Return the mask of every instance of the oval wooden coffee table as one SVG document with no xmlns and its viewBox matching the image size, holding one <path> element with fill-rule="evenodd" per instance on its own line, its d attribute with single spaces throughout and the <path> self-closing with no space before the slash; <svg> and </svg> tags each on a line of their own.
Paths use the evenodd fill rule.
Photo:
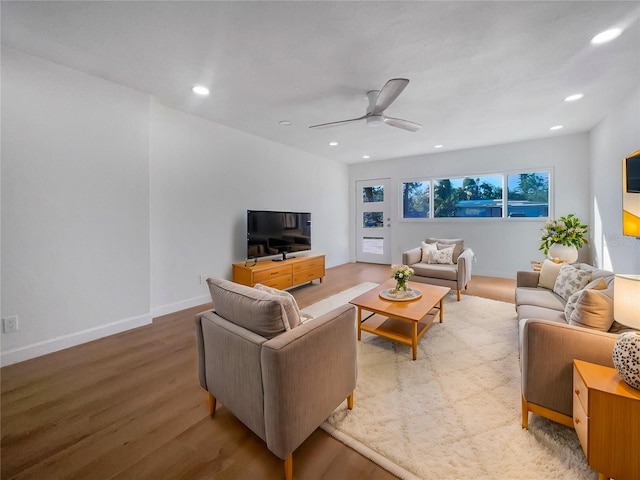
<svg viewBox="0 0 640 480">
<path fill-rule="evenodd" d="M 414 361 L 417 357 L 417 344 L 432 324 L 436 316 L 439 315 L 439 320 L 442 324 L 444 315 L 443 300 L 451 288 L 412 282 L 408 282 L 408 287 L 418 290 L 423 294 L 418 298 L 411 301 L 398 301 L 388 300 L 380 297 L 380 291 L 395 287 L 395 280 L 391 279 L 367 292 L 351 300 L 350 303 L 357 307 L 358 331 L 358 340 L 361 341 L 361 332 L 364 331 L 411 346 Z M 363 309 L 373 313 L 363 320 L 362 315 Z"/>
</svg>

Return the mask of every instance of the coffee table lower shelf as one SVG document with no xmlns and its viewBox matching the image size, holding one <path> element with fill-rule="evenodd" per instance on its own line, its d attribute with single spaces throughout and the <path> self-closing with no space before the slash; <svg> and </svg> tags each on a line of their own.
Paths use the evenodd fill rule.
<svg viewBox="0 0 640 480">
<path fill-rule="evenodd" d="M 438 313 L 437 309 L 435 312 L 430 312 L 424 319 L 419 322 L 411 321 L 405 321 L 397 319 L 384 317 L 383 315 L 375 314 L 362 322 L 360 326 L 360 331 L 371 333 L 412 347 L 417 350 L 417 344 L 422 337 L 432 325 Z M 414 353 L 414 360 L 417 358 Z M 358 340 L 361 340 L 359 335 Z"/>
</svg>

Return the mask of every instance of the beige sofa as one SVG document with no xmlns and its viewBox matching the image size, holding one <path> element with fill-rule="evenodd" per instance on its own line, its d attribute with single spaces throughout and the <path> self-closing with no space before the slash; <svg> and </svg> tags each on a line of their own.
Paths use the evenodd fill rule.
<svg viewBox="0 0 640 480">
<path fill-rule="evenodd" d="M 518 271 L 515 298 L 519 328 L 520 356 L 522 391 L 522 427 L 527 428 L 529 411 L 573 428 L 572 411 L 572 385 L 573 359 L 579 359 L 602 365 L 613 367 L 612 351 L 618 333 L 625 329 L 613 320 L 612 300 L 613 296 L 614 273 L 604 270 L 600 270 L 586 264 L 580 264 L 579 269 L 591 272 L 589 285 L 603 281 L 598 292 L 579 290 L 578 299 L 596 296 L 599 300 L 598 309 L 592 305 L 598 302 L 591 302 L 591 313 L 602 314 L 603 318 L 589 317 L 596 322 L 602 321 L 601 328 L 611 324 L 607 331 L 567 323 L 565 311 L 568 301 L 550 289 L 540 285 L 541 271 Z M 580 309 L 582 304 L 576 304 Z M 574 300 L 576 296 L 568 298 Z"/>
<path fill-rule="evenodd" d="M 474 255 L 470 248 L 464 248 L 464 239 L 445 239 L 427 238 L 421 246 L 402 253 L 402 263 L 411 267 L 414 271 L 411 281 L 448 287 L 457 292 L 457 301 L 461 300 L 461 290 L 467 288 L 467 284 L 471 279 L 472 262 Z M 427 250 L 430 245 L 441 251 L 448 247 L 453 247 L 453 254 L 450 263 L 434 263 L 429 260 Z"/>
<path fill-rule="evenodd" d="M 195 319 L 197 348 L 197 362 L 200 385 L 209 395 L 210 414 L 214 414 L 218 400 L 242 422 L 265 442 L 268 449 L 284 461 L 286 479 L 292 479 L 292 452 L 347 398 L 349 410 L 353 407 L 353 392 L 356 386 L 357 364 L 355 308 L 350 305 L 344 305 L 314 319 L 301 323 L 285 292 L 272 293 L 222 280 L 208 279 L 215 310 L 198 314 Z"/>
</svg>

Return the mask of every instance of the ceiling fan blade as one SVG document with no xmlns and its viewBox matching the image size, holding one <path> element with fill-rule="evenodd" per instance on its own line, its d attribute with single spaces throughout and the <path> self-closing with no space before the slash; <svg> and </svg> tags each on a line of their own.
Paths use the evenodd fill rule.
<svg viewBox="0 0 640 480">
<path fill-rule="evenodd" d="M 375 106 L 372 113 L 374 115 L 379 115 L 399 96 L 409 83 L 409 79 L 399 78 L 388 80 L 380 91 L 377 98 Z"/>
<path fill-rule="evenodd" d="M 320 124 L 310 126 L 307 128 L 323 128 L 335 126 L 349 123 L 365 119 L 370 116 L 370 114 L 366 114 L 366 115 L 356 118 L 339 121 Z"/>
<path fill-rule="evenodd" d="M 417 131 L 422 127 L 419 124 L 405 120 L 391 117 L 384 117 L 385 124 L 407 130 L 413 132 Z"/>
</svg>

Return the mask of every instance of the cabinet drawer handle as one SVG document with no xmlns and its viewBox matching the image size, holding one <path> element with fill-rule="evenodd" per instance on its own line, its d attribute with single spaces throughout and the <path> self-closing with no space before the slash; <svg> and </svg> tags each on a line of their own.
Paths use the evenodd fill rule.
<svg viewBox="0 0 640 480">
<path fill-rule="evenodd" d="M 579 418 L 575 418 L 574 420 L 575 424 L 579 424 L 580 423 L 580 419 Z"/>
<path fill-rule="evenodd" d="M 580 395 L 580 390 L 578 389 L 575 390 L 576 395 Z"/>
</svg>

